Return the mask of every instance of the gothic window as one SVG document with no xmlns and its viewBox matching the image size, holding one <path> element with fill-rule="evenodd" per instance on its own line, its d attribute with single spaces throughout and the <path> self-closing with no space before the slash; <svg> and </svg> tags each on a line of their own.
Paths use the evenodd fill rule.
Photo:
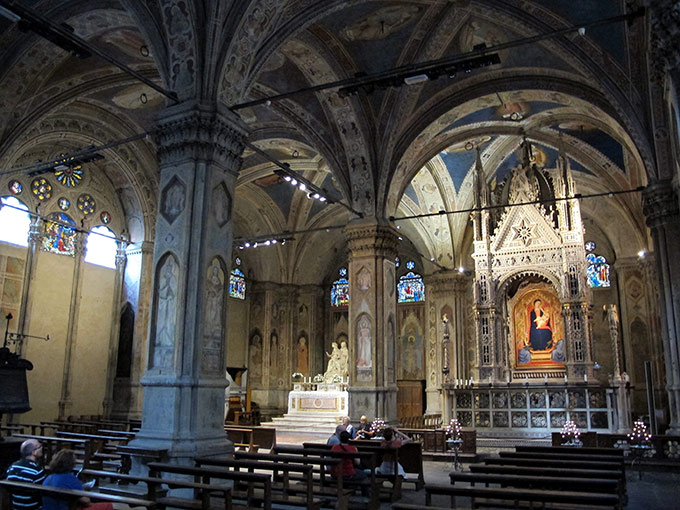
<svg viewBox="0 0 680 510">
<path fill-rule="evenodd" d="M 589 287 L 593 288 L 610 287 L 610 281 L 609 277 L 610 267 L 605 257 L 594 253 L 596 246 L 593 241 L 587 241 L 585 244 L 585 248 L 587 253 L 586 258 L 587 264 L 587 280 Z"/>
<path fill-rule="evenodd" d="M 340 278 L 333 282 L 331 289 L 331 305 L 335 307 L 346 306 L 349 304 L 349 282 L 347 278 L 347 269 L 342 267 L 339 271 Z"/>
<path fill-rule="evenodd" d="M 410 260 L 406 262 L 406 268 L 409 270 L 407 274 L 401 276 L 397 285 L 398 295 L 398 303 L 421 302 L 425 301 L 425 286 L 421 275 L 414 273 L 415 263 Z"/>
<path fill-rule="evenodd" d="M 102 225 L 92 228 L 87 238 L 85 261 L 86 262 L 105 267 L 115 269 L 116 265 L 116 259 L 117 245 L 114 232 Z"/>
<path fill-rule="evenodd" d="M 245 300 L 246 286 L 245 276 L 243 272 L 239 267 L 242 262 L 240 257 L 236 257 L 234 261 L 236 267 L 230 272 L 229 287 L 229 296 L 238 299 Z"/>
<path fill-rule="evenodd" d="M 44 232 L 42 240 L 42 249 L 49 252 L 65 255 L 73 256 L 75 252 L 76 232 L 76 224 L 74 220 L 65 213 L 52 213 L 45 222 Z"/>
<path fill-rule="evenodd" d="M 9 243 L 21 246 L 28 246 L 28 236 L 30 224 L 30 217 L 28 213 L 28 207 L 16 198 L 11 197 L 2 197 L 0 200 L 3 207 L 0 208 L 0 240 Z"/>
</svg>

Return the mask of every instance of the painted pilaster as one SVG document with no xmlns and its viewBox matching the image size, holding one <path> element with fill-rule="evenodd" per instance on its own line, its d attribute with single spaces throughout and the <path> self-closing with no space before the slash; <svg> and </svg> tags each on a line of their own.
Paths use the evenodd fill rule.
<svg viewBox="0 0 680 510">
<path fill-rule="evenodd" d="M 123 282 L 125 273 L 126 253 L 126 244 L 119 241 L 117 244 L 117 249 L 115 261 L 116 271 L 113 292 L 113 301 L 111 317 L 111 332 L 109 342 L 109 349 L 105 392 L 105 396 L 102 405 L 104 418 L 110 418 L 113 408 L 113 395 L 114 381 L 116 373 L 118 346 L 120 327 L 120 313 Z"/>
<path fill-rule="evenodd" d="M 349 247 L 349 290 L 350 294 L 349 315 L 350 394 L 350 418 L 364 415 L 383 418 L 387 423 L 396 421 L 396 307 L 395 260 L 398 243 L 398 232 L 385 222 L 373 218 L 353 221 L 345 229 Z"/>
<path fill-rule="evenodd" d="M 65 344 L 64 357 L 64 364 L 60 399 L 58 403 L 58 420 L 64 420 L 69 416 L 72 403 L 71 399 L 73 354 L 77 336 L 79 311 L 80 307 L 82 285 L 81 268 L 85 255 L 86 232 L 79 231 L 76 235 L 74 254 L 74 261 L 69 310 L 68 325 Z"/>
<path fill-rule="evenodd" d="M 428 342 L 426 371 L 427 375 L 426 395 L 427 399 L 427 414 L 442 413 L 441 387 L 457 379 L 469 380 L 470 376 L 467 360 L 467 352 L 469 332 L 466 326 L 468 319 L 467 293 L 471 282 L 470 277 L 455 271 L 444 271 L 433 274 L 426 278 L 428 317 Z M 442 343 L 444 336 L 444 324 L 441 320 L 445 314 L 448 320 L 449 336 L 448 360 L 443 360 L 444 352 Z M 443 374 L 442 369 L 445 364 L 448 365 L 448 375 Z"/>
<path fill-rule="evenodd" d="M 662 181 L 650 184 L 643 193 L 643 210 L 652 233 L 656 258 L 661 308 L 661 323 L 664 353 L 669 410 L 669 428 L 666 434 L 680 434 L 680 259 L 677 255 L 680 251 L 680 210 L 678 204 L 678 194 L 671 182 Z"/>
<path fill-rule="evenodd" d="M 142 447 L 168 448 L 170 460 L 189 464 L 195 456 L 224 454 L 232 449 L 223 431 L 223 410 L 226 381 L 224 374 L 227 293 L 233 240 L 232 209 L 235 183 L 240 165 L 246 129 L 238 117 L 221 106 L 190 101 L 165 109 L 158 121 L 158 154 L 160 170 L 160 191 L 154 247 L 154 279 L 149 338 L 149 354 L 146 372 L 141 382 L 144 387 L 142 426 L 133 444 Z"/>
<path fill-rule="evenodd" d="M 40 241 L 42 238 L 42 219 L 37 215 L 32 215 L 29 228 L 28 241 L 28 245 L 26 253 L 26 258 L 24 266 L 24 273 L 20 306 L 19 311 L 19 316 L 17 324 L 17 333 L 21 334 L 25 333 L 25 329 L 28 322 L 28 306 L 32 282 L 39 252 Z M 20 342 L 16 344 L 16 353 L 21 356 L 24 342 Z"/>
</svg>

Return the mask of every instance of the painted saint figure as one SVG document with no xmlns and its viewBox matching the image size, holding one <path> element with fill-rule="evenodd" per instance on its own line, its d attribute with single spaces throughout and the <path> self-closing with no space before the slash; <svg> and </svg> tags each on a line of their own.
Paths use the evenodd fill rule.
<svg viewBox="0 0 680 510">
<path fill-rule="evenodd" d="M 307 375 L 309 371 L 308 364 L 308 348 L 306 343 L 306 339 L 304 336 L 299 338 L 297 349 L 297 355 L 296 372 Z"/>
<path fill-rule="evenodd" d="M 357 367 L 362 368 L 372 368 L 371 343 L 371 325 L 369 320 L 366 316 L 362 316 L 357 325 Z"/>
<path fill-rule="evenodd" d="M 549 312 L 543 309 L 542 303 L 542 299 L 536 299 L 530 312 L 529 343 L 529 347 L 533 350 L 546 350 L 552 346 L 552 330 Z"/>
</svg>

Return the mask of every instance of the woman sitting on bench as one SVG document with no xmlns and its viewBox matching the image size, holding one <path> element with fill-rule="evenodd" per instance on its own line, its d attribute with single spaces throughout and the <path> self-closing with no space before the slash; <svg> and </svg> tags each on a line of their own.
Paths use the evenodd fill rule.
<svg viewBox="0 0 680 510">
<path fill-rule="evenodd" d="M 52 473 L 43 481 L 43 485 L 61 489 L 84 490 L 83 484 L 73 473 L 76 461 L 74 450 L 65 449 L 58 452 L 52 459 L 47 470 Z M 72 507 L 69 500 L 43 496 L 43 510 L 68 510 Z M 113 504 L 106 502 L 92 503 L 88 497 L 80 497 L 75 506 L 77 508 L 85 508 L 88 510 L 113 510 Z"/>
<path fill-rule="evenodd" d="M 410 441 L 409 437 L 395 429 L 389 427 L 383 430 L 383 439 L 381 442 L 381 448 L 399 448 L 401 445 Z M 385 475 L 394 475 L 395 471 L 395 458 L 393 453 L 383 453 L 383 463 L 377 468 L 376 472 Z M 397 476 L 401 476 L 405 479 L 407 478 L 406 474 L 401 464 L 397 463 Z M 398 435 L 400 439 L 394 437 Z"/>
<path fill-rule="evenodd" d="M 342 459 L 340 464 L 336 465 L 331 468 L 331 475 L 334 479 L 338 477 L 338 470 L 342 469 L 343 480 L 354 481 L 358 481 L 365 480 L 368 475 L 366 471 L 360 468 L 360 460 L 358 457 L 354 458 L 346 457 Z M 340 433 L 340 444 L 336 444 L 332 446 L 331 451 L 337 452 L 358 453 L 358 449 L 354 446 L 347 444 L 351 438 L 351 434 L 345 430 Z M 362 486 L 362 494 L 365 495 L 365 490 Z"/>
</svg>

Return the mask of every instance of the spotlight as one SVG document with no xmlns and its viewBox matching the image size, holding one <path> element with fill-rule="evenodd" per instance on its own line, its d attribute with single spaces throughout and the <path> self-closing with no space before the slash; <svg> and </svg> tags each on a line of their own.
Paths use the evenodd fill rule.
<svg viewBox="0 0 680 510">
<path fill-rule="evenodd" d="M 272 243 L 270 242 L 272 241 L 268 240 L 263 243 L 267 246 L 268 246 Z"/>
<path fill-rule="evenodd" d="M 435 258 L 433 257 L 431 257 L 430 260 L 431 262 L 435 262 Z"/>
<path fill-rule="evenodd" d="M 286 244 L 286 240 L 284 238 L 281 242 L 281 245 L 285 245 Z"/>
<path fill-rule="evenodd" d="M 320 199 L 321 195 L 320 197 L 319 193 L 315 193 L 311 196 L 315 199 Z"/>
<path fill-rule="evenodd" d="M 319 199 L 321 202 L 325 202 L 327 199 L 325 197 L 321 196 L 320 195 Z"/>
<path fill-rule="evenodd" d="M 258 247 L 258 243 L 256 242 L 254 243 L 253 244 L 253 248 L 257 248 Z"/>
<path fill-rule="evenodd" d="M 640 259 L 641 257 L 641 259 L 646 257 L 646 251 L 643 249 L 639 251 L 638 252 L 637 254 Z"/>
<path fill-rule="evenodd" d="M 247 242 L 243 245 L 247 248 L 248 248 L 252 245 L 248 242 Z"/>
<path fill-rule="evenodd" d="M 242 246 L 241 244 L 238 248 L 239 250 L 243 250 L 244 248 L 243 244 Z"/>
<path fill-rule="evenodd" d="M 275 239 L 274 239 L 270 242 L 273 244 L 277 244 L 278 241 Z"/>
<path fill-rule="evenodd" d="M 290 182 L 292 178 L 290 177 L 292 176 L 287 175 L 285 177 L 284 175 L 284 180 L 288 182 Z"/>
<path fill-rule="evenodd" d="M 405 77 L 403 81 L 407 85 L 412 85 L 425 82 L 429 80 L 429 78 L 427 74 L 420 74 L 418 75 Z"/>
<path fill-rule="evenodd" d="M 401 241 L 403 240 L 403 237 L 402 236 L 398 236 L 398 240 Z"/>
<path fill-rule="evenodd" d="M 465 268 L 462 266 L 461 265 L 458 269 L 458 272 L 462 274 L 466 273 L 465 272 Z"/>
<path fill-rule="evenodd" d="M 401 229 L 401 227 L 402 226 L 398 225 L 397 224 L 396 229 Z"/>
<path fill-rule="evenodd" d="M 306 186 L 303 182 L 299 183 L 299 188 L 301 191 L 305 191 L 306 190 Z"/>
<path fill-rule="evenodd" d="M 296 179 L 292 178 L 291 179 L 289 182 L 294 186 L 295 186 L 299 183 L 298 182 Z"/>
<path fill-rule="evenodd" d="M 313 198 L 312 193 L 307 193 L 306 195 L 307 199 L 311 199 Z"/>
</svg>

